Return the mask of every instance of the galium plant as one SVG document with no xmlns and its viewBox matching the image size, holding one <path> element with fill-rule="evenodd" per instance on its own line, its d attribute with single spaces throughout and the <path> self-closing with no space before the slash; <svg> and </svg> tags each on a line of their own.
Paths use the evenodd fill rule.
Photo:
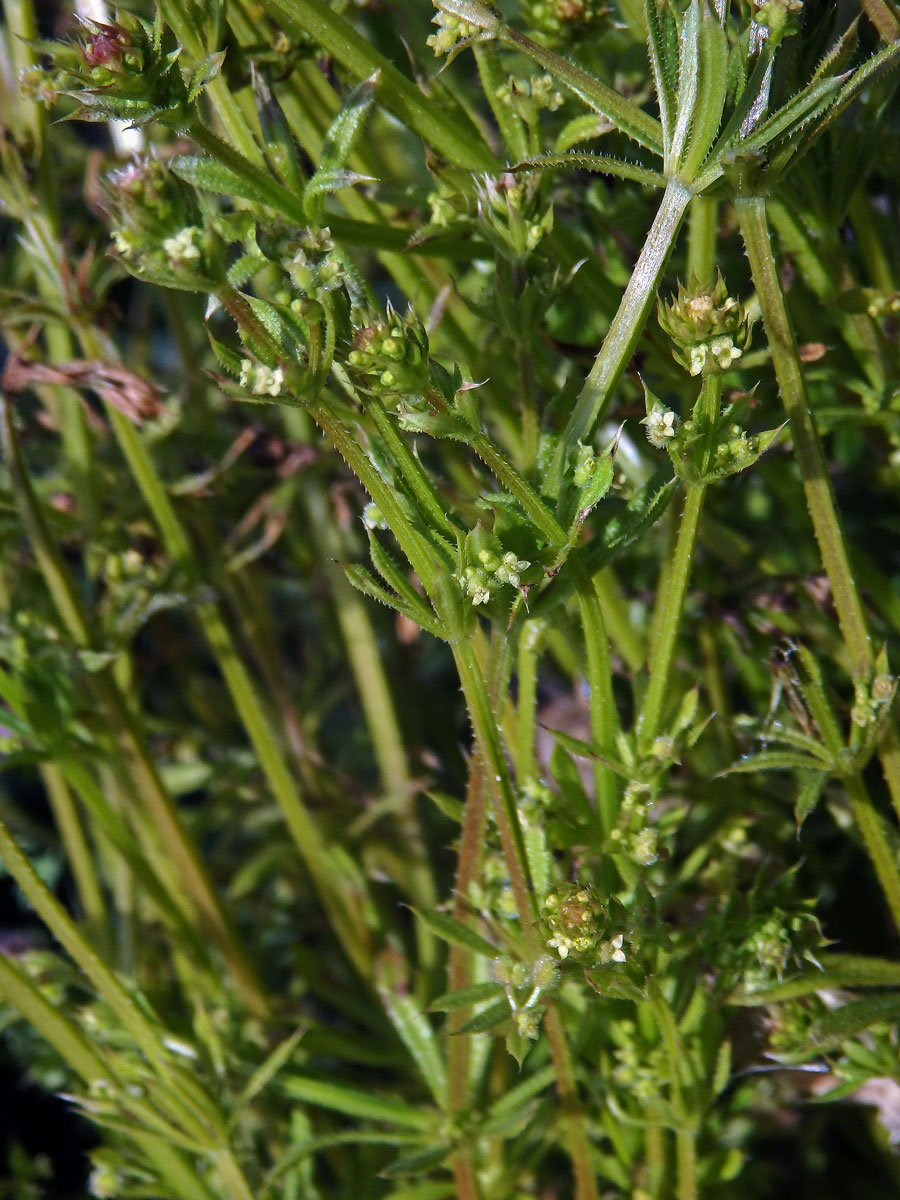
<svg viewBox="0 0 900 1200">
<path fill-rule="evenodd" d="M 696 0 L 390 2 L 376 9 L 315 0 L 143 5 L 39 23 L 31 0 L 10 0 L 2 44 L 3 494 L 0 649 L 5 761 L 0 857 L 28 913 L 25 934 L 0 957 L 0 992 L 11 1053 L 97 1129 L 88 1194 L 121 1197 L 647 1198 L 769 1195 L 790 1111 L 798 1162 L 825 1119 L 864 1147 L 857 1170 L 835 1159 L 822 1195 L 896 1187 L 900 764 L 891 645 L 900 629 L 892 509 L 900 466 L 896 181 L 900 15 L 892 1 Z M 847 1102 L 813 1116 L 811 1100 Z"/>
</svg>

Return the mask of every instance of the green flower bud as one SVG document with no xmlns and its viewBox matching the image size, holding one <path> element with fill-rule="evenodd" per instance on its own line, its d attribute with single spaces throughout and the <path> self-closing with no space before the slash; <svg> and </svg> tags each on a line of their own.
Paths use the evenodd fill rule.
<svg viewBox="0 0 900 1200">
<path fill-rule="evenodd" d="M 723 278 L 719 274 L 712 290 L 696 286 L 689 290 L 679 283 L 676 297 L 668 302 L 660 301 L 658 307 L 658 323 L 674 342 L 673 357 L 694 376 L 725 372 L 740 359 L 750 340 L 751 323 L 742 305 L 728 294 Z"/>
</svg>

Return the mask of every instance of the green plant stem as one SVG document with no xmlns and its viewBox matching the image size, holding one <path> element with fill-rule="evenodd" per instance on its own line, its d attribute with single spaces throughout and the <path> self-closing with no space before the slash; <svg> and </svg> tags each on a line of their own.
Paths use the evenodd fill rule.
<svg viewBox="0 0 900 1200">
<path fill-rule="evenodd" d="M 692 483 L 687 486 L 684 506 L 673 557 L 661 585 L 658 633 L 653 649 L 648 686 L 638 723 L 639 742 L 645 752 L 650 750 L 659 730 L 673 657 L 688 587 L 699 522 L 705 491 L 704 483 Z"/>
<path fill-rule="evenodd" d="M 645 651 L 640 631 L 632 622 L 628 609 L 628 602 L 613 568 L 605 567 L 594 575 L 593 582 L 600 603 L 603 620 L 612 646 L 632 672 L 640 670 L 644 662 Z"/>
<path fill-rule="evenodd" d="M 0 858 L 23 892 L 32 908 L 110 1006 L 150 1062 L 167 1069 L 168 1065 L 156 1032 L 122 985 L 87 941 L 85 937 L 39 877 L 9 831 L 5 823 L 0 819 Z"/>
<path fill-rule="evenodd" d="M 591 737 L 604 757 L 611 757 L 619 724 L 617 709 L 613 692 L 609 644 L 599 600 L 593 581 L 574 556 L 570 561 L 585 644 Z M 595 762 L 593 768 L 600 831 L 607 835 L 615 826 L 618 800 L 615 775 L 601 763 Z"/>
<path fill-rule="evenodd" d="M 549 1006 L 545 1014 L 543 1026 L 549 1044 L 556 1077 L 556 1083 L 562 1114 L 562 1120 L 575 1177 L 575 1200 L 599 1200 L 595 1173 L 591 1161 L 591 1153 L 586 1124 L 578 1096 L 573 1067 L 562 1021 L 558 1009 L 554 1006 Z"/>
<path fill-rule="evenodd" d="M 869 674 L 875 659 L 840 520 L 828 468 L 806 391 L 806 386 L 772 248 L 766 213 L 766 202 L 760 197 L 738 198 L 736 206 L 770 348 L 784 408 L 790 421 L 794 449 L 818 547 L 827 576 L 854 676 Z M 894 721 L 890 721 L 878 752 L 895 810 L 900 817 L 900 742 Z"/>
<path fill-rule="evenodd" d="M 254 1195 L 233 1153 L 229 1150 L 221 1150 L 214 1155 L 214 1161 L 220 1176 L 232 1200 L 254 1200 Z"/>
<path fill-rule="evenodd" d="M 817 543 L 829 581 L 839 623 L 854 675 L 867 676 L 875 662 L 871 642 L 837 510 L 827 464 L 811 410 L 796 344 L 785 303 L 769 235 L 764 198 L 740 197 L 735 202 L 785 410 L 790 420 L 794 448 Z M 867 822 L 863 833 L 896 921 L 898 915 L 896 867 L 879 825 L 868 820 L 860 809 Z M 900 743 L 895 722 L 890 721 L 877 751 L 895 810 L 900 817 Z"/>
<path fill-rule="evenodd" d="M 860 248 L 860 252 L 872 285 L 887 292 L 895 291 L 894 274 L 891 263 L 885 251 L 885 243 L 879 231 L 879 218 L 868 202 L 864 185 L 860 185 L 854 192 L 849 205 L 849 214 L 854 233 Z"/>
<path fill-rule="evenodd" d="M 206 90 L 214 114 L 236 149 L 254 164 L 262 166 L 264 159 L 255 138 L 225 77 L 218 75 L 208 86 Z M 160 8 L 164 18 L 171 27 L 179 42 L 195 60 L 200 61 L 212 48 L 206 42 L 196 18 L 201 11 L 180 0 L 160 0 Z"/>
<path fill-rule="evenodd" d="M 518 692 L 516 746 L 516 778 L 520 790 L 530 779 L 537 777 L 536 741 L 537 687 L 537 670 L 542 638 L 545 631 L 545 622 L 541 620 L 525 622 L 520 632 L 518 642 L 517 669 Z"/>
<path fill-rule="evenodd" d="M 523 838 L 513 791 L 489 695 L 474 653 L 471 638 L 453 644 L 453 653 L 478 748 L 489 787 L 493 795 L 497 822 L 524 940 L 529 952 L 534 955 L 538 948 L 536 921 L 538 916 L 535 898 L 530 884 Z M 576 1184 L 575 1200 L 597 1200 L 596 1182 L 590 1160 L 590 1150 L 584 1117 L 578 1100 L 571 1060 L 561 1020 L 554 1007 L 546 1012 L 544 1025 L 551 1051 Z"/>
<path fill-rule="evenodd" d="M 900 931 L 900 871 L 880 817 L 859 774 L 853 774 L 844 779 L 856 823 L 890 908 L 896 930 Z"/>
<path fill-rule="evenodd" d="M 696 278 L 697 282 L 704 287 L 712 287 L 715 278 L 716 248 L 718 228 L 719 202 L 715 196 L 696 196 L 690 208 L 687 262 L 686 266 L 688 286 L 692 286 L 692 280 Z"/>
<path fill-rule="evenodd" d="M 464 638 L 452 646 L 455 662 L 489 789 L 493 796 L 499 832 L 524 939 L 534 949 L 536 936 L 534 925 L 538 915 L 534 896 L 530 884 L 525 847 L 514 794 L 493 709 L 484 680 L 476 659 L 471 638 Z"/>
<path fill-rule="evenodd" d="M 810 406 L 793 331 L 787 312 L 769 234 L 764 200 L 760 197 L 736 199 L 736 207 L 766 330 L 766 334 L 785 410 L 791 422 L 791 434 L 817 542 L 830 583 L 842 633 L 848 649 L 854 673 L 866 671 L 872 662 L 871 644 L 860 599 L 855 586 L 825 458 Z"/>
<path fill-rule="evenodd" d="M 566 532 L 537 494 L 526 481 L 505 458 L 484 433 L 473 433 L 468 444 L 488 467 L 498 480 L 518 501 L 550 544 L 557 549 L 565 547 L 568 540 Z"/>
<path fill-rule="evenodd" d="M 469 914 L 468 892 L 478 873 L 482 857 L 486 814 L 484 774 L 480 758 L 476 753 L 471 762 L 456 869 L 453 916 L 464 923 Z M 471 1034 L 458 1032 L 468 1015 L 467 1009 L 450 1013 L 448 1021 L 447 1069 L 448 1085 L 448 1111 L 451 1116 L 461 1116 L 469 1108 L 469 1081 L 471 1061 Z M 479 1190 L 470 1145 L 463 1139 L 454 1152 L 452 1165 L 458 1200 L 479 1200 Z M 450 949 L 448 965 L 447 987 L 449 991 L 461 990 L 470 984 L 472 951 L 455 944 Z"/>
<path fill-rule="evenodd" d="M 667 185 L 658 210 L 618 308 L 573 411 L 560 443 L 555 466 L 559 478 L 569 450 L 580 440 L 586 441 L 600 418 L 633 353 L 650 311 L 663 272 L 691 197 L 690 191 L 678 180 L 671 180 Z"/>
<path fill-rule="evenodd" d="M 696 1151 L 696 1134 L 692 1131 L 676 1131 L 677 1192 L 677 1200 L 697 1200 L 698 1194 Z"/>
<path fill-rule="evenodd" d="M 56 763 L 49 762 L 42 765 L 41 774 L 68 863 L 71 869 L 81 909 L 88 926 L 103 945 L 108 931 L 106 923 L 106 906 L 98 878 L 90 845 L 85 835 L 78 809 L 61 770 Z"/>
<path fill-rule="evenodd" d="M 409 862 L 407 888 L 414 903 L 428 909 L 436 905 L 437 895 L 421 829 L 416 818 L 414 790 L 397 713 L 371 621 L 362 598 L 350 584 L 338 562 L 341 548 L 319 488 L 302 488 L 304 503 L 310 519 L 309 525 L 334 602 L 336 615 L 374 750 L 383 786 L 398 814 L 398 827 Z M 428 971 L 436 963 L 437 945 L 434 937 L 420 923 L 417 932 L 421 966 Z"/>
<path fill-rule="evenodd" d="M 648 1191 L 653 1200 L 663 1200 L 667 1169 L 666 1156 L 666 1146 L 663 1128 L 651 1125 L 644 1130 L 645 1155 Z"/>
<path fill-rule="evenodd" d="M 399 432 L 379 399 L 375 396 L 367 398 L 366 406 L 378 431 L 394 458 L 400 470 L 419 502 L 437 526 L 455 540 L 457 528 L 447 515 L 444 504 L 431 481 Z"/>
</svg>

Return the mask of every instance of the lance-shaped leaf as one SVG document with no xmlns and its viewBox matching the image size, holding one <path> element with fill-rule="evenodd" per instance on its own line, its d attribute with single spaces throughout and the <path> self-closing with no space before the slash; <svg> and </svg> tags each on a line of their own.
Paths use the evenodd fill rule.
<svg viewBox="0 0 900 1200">
<path fill-rule="evenodd" d="M 607 156 L 577 151 L 561 153 L 549 153 L 519 162 L 513 167 L 513 171 L 558 168 L 566 168 L 589 171 L 635 181 L 653 187 L 665 187 L 666 179 L 662 173 L 646 167 Z"/>
<path fill-rule="evenodd" d="M 823 764 L 821 758 L 785 751 L 767 751 L 759 754 L 746 756 L 716 774 L 718 778 L 733 774 L 748 774 L 768 770 L 810 770 L 821 772 Z"/>
<path fill-rule="evenodd" d="M 414 606 L 402 598 L 387 591 L 378 585 L 367 570 L 360 565 L 344 565 L 344 570 L 348 580 L 356 589 L 399 613 L 427 632 L 440 639 L 445 640 L 446 636 L 441 626 L 419 598 L 420 603 Z"/>
<path fill-rule="evenodd" d="M 656 0 L 645 0 L 645 20 L 647 28 L 648 50 L 657 98 L 663 137 L 665 162 L 670 160 L 672 139 L 675 123 L 676 101 L 678 85 L 677 50 L 677 31 L 674 14 L 666 3 L 661 10 Z M 672 41 L 674 37 L 676 50 L 672 55 Z"/>
<path fill-rule="evenodd" d="M 436 1114 L 422 1108 L 409 1105 L 367 1092 L 347 1087 L 324 1080 L 297 1075 L 281 1077 L 280 1086 L 284 1093 L 291 1098 L 339 1112 L 348 1116 L 387 1122 L 407 1128 L 429 1132 L 435 1127 Z"/>
<path fill-rule="evenodd" d="M 448 1012 L 472 1006 L 477 1003 L 490 999 L 496 999 L 502 996 L 503 990 L 500 984 L 489 981 L 443 994 L 431 1002 L 429 1009 L 433 1011 Z"/>
<path fill-rule="evenodd" d="M 768 987 L 750 990 L 738 989 L 729 998 L 730 1002 L 744 1006 L 762 1006 L 812 995 L 819 991 L 840 988 L 891 987 L 900 988 L 900 963 L 875 957 L 845 954 L 830 954 L 822 958 L 821 968 L 811 967 L 799 976 Z"/>
<path fill-rule="evenodd" d="M 691 0 L 687 12 L 683 15 L 679 43 L 679 72 L 674 121 L 669 152 L 664 164 L 667 174 L 675 174 L 684 154 L 696 111 L 699 83 L 698 38 L 700 23 L 700 13 L 699 0 Z"/>
<path fill-rule="evenodd" d="M 480 955 L 493 959 L 499 954 L 499 950 L 474 930 L 447 914 L 434 910 L 425 910 L 413 909 L 414 913 L 432 933 L 445 942 L 474 952 Z"/>
<path fill-rule="evenodd" d="M 214 158 L 185 155 L 173 160 L 172 170 L 175 175 L 202 191 L 209 191 L 229 198 L 246 200 L 270 208 L 290 220 L 303 222 L 304 214 L 299 201 L 265 172 L 248 164 L 249 171 L 239 173 Z"/>
<path fill-rule="evenodd" d="M 801 1061 L 836 1048 L 863 1033 L 872 1026 L 887 1021 L 894 1021 L 900 1014 L 900 992 L 889 992 L 858 1000 L 831 1011 L 815 1022 L 808 1030 L 803 1048 L 792 1054 L 776 1056 L 783 1062 Z"/>
<path fill-rule="evenodd" d="M 361 136 L 375 98 L 376 75 L 358 84 L 352 91 L 328 131 L 324 140 L 317 169 L 307 184 L 303 194 L 303 204 L 308 219 L 313 222 L 320 221 L 326 196 L 344 187 L 374 180 L 370 177 L 360 175 L 348 170 L 346 165 Z"/>
<path fill-rule="evenodd" d="M 724 108 L 727 88 L 728 46 L 726 35 L 720 24 L 711 14 L 704 0 L 696 39 L 696 67 L 698 79 L 697 90 L 698 100 L 695 104 L 686 146 L 679 163 L 679 171 L 685 180 L 690 181 L 707 157 L 719 128 Z"/>
<path fill-rule="evenodd" d="M 457 1034 L 470 1033 L 484 1033 L 498 1028 L 509 1022 L 511 1015 L 511 1010 L 508 1000 L 504 997 L 463 1023 L 456 1032 Z"/>
<path fill-rule="evenodd" d="M 390 987 L 379 987 L 379 993 L 389 1018 L 409 1053 L 415 1062 L 437 1105 L 445 1109 L 447 1101 L 447 1079 L 446 1070 L 431 1025 L 410 995 L 399 992 Z"/>
</svg>

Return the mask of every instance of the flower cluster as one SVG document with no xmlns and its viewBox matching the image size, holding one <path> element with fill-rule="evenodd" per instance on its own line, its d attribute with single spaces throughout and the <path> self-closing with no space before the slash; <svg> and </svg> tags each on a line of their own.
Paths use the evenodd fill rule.
<svg viewBox="0 0 900 1200">
<path fill-rule="evenodd" d="M 744 985 L 748 990 L 766 987 L 776 980 L 780 981 L 789 965 L 800 965 L 803 960 L 817 964 L 816 953 L 825 943 L 819 922 L 811 911 L 786 912 L 781 909 L 776 909 L 765 916 L 758 918 L 740 945 L 737 955 L 745 960 Z"/>
<path fill-rule="evenodd" d="M 432 23 L 438 27 L 438 31 L 427 38 L 426 43 L 429 48 L 433 50 L 436 57 L 449 53 L 457 47 L 461 48 L 471 40 L 479 35 L 479 27 L 449 12 L 439 11 L 433 19 Z"/>
<path fill-rule="evenodd" d="M 478 207 L 484 234 L 506 253 L 521 259 L 536 249 L 542 240 L 553 231 L 553 207 L 541 208 L 538 187 L 539 181 L 536 175 L 505 172 L 498 176 L 484 176 L 477 186 Z"/>
<path fill-rule="evenodd" d="M 854 685 L 854 702 L 851 712 L 851 719 L 854 725 L 864 729 L 875 723 L 885 706 L 891 702 L 896 694 L 897 680 L 889 674 L 883 673 L 875 676 L 870 683 L 865 680 L 857 680 Z"/>
<path fill-rule="evenodd" d="M 610 10 L 608 6 L 595 0 L 520 0 L 519 8 L 522 18 L 533 32 L 547 41 L 574 42 L 600 26 Z"/>
<path fill-rule="evenodd" d="M 276 397 L 282 394 L 284 382 L 284 373 L 281 367 L 271 368 L 263 364 L 245 359 L 241 366 L 239 381 L 239 385 L 249 391 L 256 396 L 265 396 Z"/>
<path fill-rule="evenodd" d="M 643 782 L 633 781 L 626 787 L 619 811 L 617 826 L 611 830 L 609 837 L 615 852 L 625 855 L 639 866 L 650 866 L 659 859 L 659 831 L 648 824 L 652 800 L 652 791 L 649 785 Z"/>
<path fill-rule="evenodd" d="M 126 166 L 109 174 L 105 181 L 105 203 L 109 206 L 114 247 L 133 272 L 163 286 L 203 289 L 207 286 L 209 238 L 199 223 L 199 213 L 194 195 L 156 156 L 149 155 L 136 158 Z"/>
<path fill-rule="evenodd" d="M 421 393 L 429 383 L 428 338 L 424 326 L 412 311 L 401 320 L 388 303 L 385 321 L 378 318 L 356 328 L 353 337 L 353 347 L 347 357 L 348 367 L 359 383 L 375 392 L 388 396 L 397 395 L 411 396 Z"/>
<path fill-rule="evenodd" d="M 519 588 L 521 574 L 531 565 L 529 561 L 520 559 L 512 552 L 506 552 L 499 558 L 486 548 L 478 552 L 479 566 L 466 566 L 460 579 L 466 593 L 471 599 L 474 606 L 488 603 L 499 588 L 505 585 Z"/>
<path fill-rule="evenodd" d="M 648 408 L 646 417 L 641 422 L 645 427 L 648 440 L 656 449 L 665 449 L 676 435 L 680 424 L 677 414 L 654 398 L 651 400 L 648 393 Z"/>
<path fill-rule="evenodd" d="M 517 1032 L 520 1037 L 535 1040 L 539 1035 L 542 1011 L 538 1006 L 542 993 L 553 988 L 558 980 L 558 969 L 550 956 L 540 956 L 533 965 L 498 957 L 492 964 L 492 973 L 496 982 L 503 986 Z"/>
<path fill-rule="evenodd" d="M 88 121 L 126 120 L 138 126 L 157 119 L 178 130 L 188 126 L 198 94 L 219 74 L 225 54 L 214 52 L 197 64 L 188 80 L 182 75 L 179 60 L 183 49 L 159 18 L 152 24 L 130 13 L 118 12 L 111 25 L 82 18 L 84 38 L 80 46 L 62 43 L 53 47 L 53 72 L 37 75 L 33 72 L 24 82 L 28 90 L 53 104 L 57 95 L 68 95 L 80 103 L 76 118 Z"/>
<path fill-rule="evenodd" d="M 608 911 L 597 899 L 593 889 L 587 885 L 563 884 L 550 891 L 545 899 L 541 915 L 548 948 L 555 950 L 561 960 L 570 959 L 592 965 L 603 965 L 626 962 L 624 932 L 610 928 Z"/>
<path fill-rule="evenodd" d="M 697 287 L 686 289 L 679 283 L 676 297 L 666 303 L 659 301 L 658 316 L 660 325 L 674 343 L 673 356 L 692 376 L 716 374 L 726 371 L 740 359 L 750 340 L 751 323 L 742 305 L 727 293 L 724 281 L 719 274 L 713 289 Z"/>
<path fill-rule="evenodd" d="M 555 111 L 563 104 L 563 96 L 554 86 L 552 76 L 548 74 L 527 78 L 509 77 L 507 81 L 497 89 L 496 97 L 505 105 L 511 108 L 528 124 L 534 124 L 541 110 Z"/>
</svg>

